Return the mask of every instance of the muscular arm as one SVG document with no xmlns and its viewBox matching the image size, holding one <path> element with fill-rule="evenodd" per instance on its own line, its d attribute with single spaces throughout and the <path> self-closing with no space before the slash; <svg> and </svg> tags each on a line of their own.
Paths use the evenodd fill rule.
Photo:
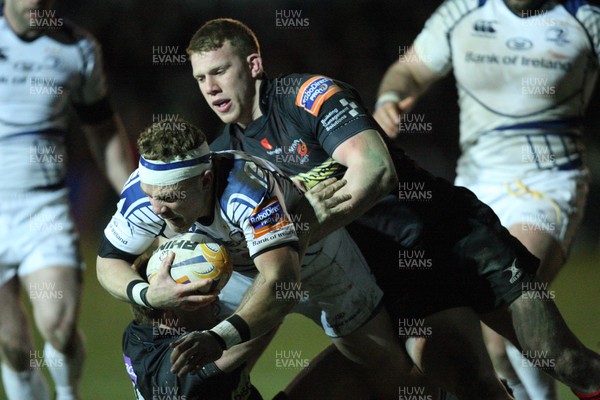
<svg viewBox="0 0 600 400">
<path fill-rule="evenodd" d="M 259 337 L 270 331 L 278 325 L 284 317 L 299 300 L 298 296 L 294 296 L 296 286 L 300 281 L 300 266 L 298 254 L 293 248 L 286 246 L 267 251 L 253 259 L 256 266 L 264 280 L 257 281 L 246 295 L 234 315 L 216 326 L 210 331 L 219 332 L 222 342 L 229 343 L 237 334 L 233 334 L 230 328 L 222 329 L 233 317 L 241 317 L 249 329 L 250 340 Z M 207 332 L 199 332 L 195 331 L 175 341 L 172 345 L 174 349 L 171 355 L 171 361 L 173 365 L 171 371 L 181 377 L 207 363 L 221 358 L 223 352 L 217 339 Z"/>
<path fill-rule="evenodd" d="M 300 263 L 298 253 L 292 247 L 286 246 L 267 251 L 254 259 L 255 265 L 260 273 L 254 283 L 248 291 L 235 314 L 243 318 L 250 328 L 250 332 L 252 339 L 268 332 L 279 324 L 282 319 L 292 309 L 299 299 L 291 294 L 300 282 Z"/>
<path fill-rule="evenodd" d="M 389 67 L 382 79 L 378 93 L 378 98 L 387 93 L 395 93 L 401 101 L 391 101 L 380 104 L 375 111 L 374 116 L 389 137 L 395 138 L 398 134 L 398 119 L 401 114 L 409 111 L 414 105 L 416 101 L 434 82 L 442 78 L 444 75 L 431 70 L 418 56 L 412 45 L 403 56 L 396 62 Z"/>
<path fill-rule="evenodd" d="M 343 179 L 348 182 L 337 192 L 335 196 L 351 196 L 338 211 L 329 215 L 325 221 L 320 221 L 319 229 L 311 230 L 311 242 L 318 240 L 353 221 L 369 209 L 382 197 L 390 192 L 397 184 L 397 177 L 394 166 L 386 146 L 378 132 L 374 130 L 366 130 L 350 138 L 338 146 L 333 153 L 333 159 L 348 168 Z"/>
<path fill-rule="evenodd" d="M 132 155 L 129 149 L 129 142 L 121 121 L 119 115 L 115 114 L 112 117 L 96 124 L 83 124 L 82 128 L 88 140 L 92 154 L 100 168 L 107 177 L 115 191 L 119 193 L 134 168 Z"/>
<path fill-rule="evenodd" d="M 218 360 L 214 361 L 218 368 L 224 372 L 231 372 L 243 364 L 246 364 L 250 370 L 267 347 L 276 332 L 276 329 L 273 330 L 266 334 L 241 344 L 232 347 L 228 350 L 224 351 L 223 355 Z"/>
<path fill-rule="evenodd" d="M 167 309 L 175 309 L 179 308 L 190 310 L 206 305 L 215 300 L 216 295 L 198 295 L 200 291 L 206 291 L 211 285 L 211 280 L 202 280 L 186 284 L 177 284 L 170 276 L 170 267 L 173 257 L 172 255 L 164 260 L 159 272 L 148 289 L 147 300 L 154 308 Z M 114 258 L 105 258 L 98 256 L 96 264 L 97 277 L 103 288 L 116 298 L 123 301 L 132 302 L 127 295 L 127 288 L 130 282 L 142 279 L 127 261 Z"/>
</svg>

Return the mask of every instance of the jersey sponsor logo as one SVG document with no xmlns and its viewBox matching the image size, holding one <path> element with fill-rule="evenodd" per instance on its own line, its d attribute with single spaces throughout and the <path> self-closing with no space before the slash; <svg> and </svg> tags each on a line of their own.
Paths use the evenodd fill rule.
<svg viewBox="0 0 600 400">
<path fill-rule="evenodd" d="M 509 49 L 522 51 L 520 50 L 528 50 L 532 48 L 534 43 L 530 40 L 525 38 L 516 37 L 518 38 L 512 38 L 508 40 L 507 39 L 506 45 Z"/>
<path fill-rule="evenodd" d="M 357 104 L 353 101 L 343 98 L 339 100 L 341 108 L 337 107 L 330 111 L 324 116 L 321 118 L 320 123 L 328 132 L 331 131 L 349 118 L 354 118 L 361 114 Z"/>
<path fill-rule="evenodd" d="M 252 213 L 248 218 L 254 234 L 254 238 L 259 238 L 268 233 L 276 231 L 286 226 L 289 222 L 285 216 L 281 205 L 276 197 L 272 197 L 266 204 L 262 204 L 255 208 Z"/>
<path fill-rule="evenodd" d="M 296 105 L 303 108 L 312 115 L 317 116 L 323 103 L 334 94 L 341 91 L 341 88 L 334 83 L 331 79 L 322 76 L 318 76 L 310 79 L 303 84 L 300 89 L 296 98 Z"/>
<path fill-rule="evenodd" d="M 109 228 L 111 233 L 112 233 L 114 238 L 116 239 L 124 245 L 128 245 L 128 240 L 122 237 L 119 233 L 119 229 L 118 225 L 119 225 L 117 221 L 113 219 L 109 224 Z M 130 228 L 130 232 L 133 237 L 133 230 L 129 225 L 129 221 L 128 223 L 128 227 Z"/>
<path fill-rule="evenodd" d="M 123 354 L 125 364 L 127 372 L 130 377 L 131 380 L 135 383 L 137 383 L 137 376 L 133 368 L 131 359 L 127 355 Z"/>
<path fill-rule="evenodd" d="M 476 20 L 474 23 L 473 28 L 476 32 L 489 33 L 495 33 L 496 31 L 493 25 L 494 24 L 498 22 L 494 20 L 488 21 L 490 20 Z"/>
</svg>

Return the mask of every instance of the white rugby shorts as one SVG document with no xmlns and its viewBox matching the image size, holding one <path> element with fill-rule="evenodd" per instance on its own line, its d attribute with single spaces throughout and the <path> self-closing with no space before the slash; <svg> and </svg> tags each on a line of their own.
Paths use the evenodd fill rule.
<svg viewBox="0 0 600 400">
<path fill-rule="evenodd" d="M 475 193 L 479 199 L 491 207 L 498 216 L 502 224 L 507 228 L 520 224 L 524 230 L 541 231 L 548 233 L 559 242 L 562 247 L 564 255 L 568 255 L 576 230 L 582 219 L 589 185 L 589 173 L 585 170 L 574 170 L 560 171 L 544 170 L 538 172 L 530 173 L 523 177 L 509 180 L 503 179 L 494 180 L 490 178 L 490 174 L 485 174 L 486 178 L 466 178 L 459 175 L 455 181 L 455 185 L 466 187 Z"/>
<path fill-rule="evenodd" d="M 25 192 L 5 191 L 0 191 L 0 286 L 16 276 L 24 276 L 45 268 L 51 267 L 84 268 L 84 264 L 80 261 L 78 245 L 78 236 L 71 216 L 68 201 L 68 188 L 54 191 L 29 191 Z"/>
</svg>

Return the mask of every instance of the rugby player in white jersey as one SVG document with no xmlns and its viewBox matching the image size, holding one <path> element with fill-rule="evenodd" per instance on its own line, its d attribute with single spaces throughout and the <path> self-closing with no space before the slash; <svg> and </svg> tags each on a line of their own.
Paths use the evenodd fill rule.
<svg viewBox="0 0 600 400">
<path fill-rule="evenodd" d="M 98 253 L 97 268 L 98 279 L 105 289 L 115 297 L 145 307 L 166 310 L 194 310 L 215 299 L 214 294 L 203 294 L 202 288 L 210 287 L 210 280 L 178 284 L 167 273 L 173 259 L 163 261 L 162 268 L 150 285 L 142 280 L 129 265 L 158 238 L 169 238 L 183 232 L 198 232 L 208 235 L 226 248 L 231 256 L 234 272 L 219 296 L 219 324 L 209 330 L 193 333 L 178 341 L 172 356 L 173 373 L 183 376 L 222 356 L 223 351 L 269 332 L 291 311 L 301 313 L 320 325 L 336 346 L 347 358 L 362 366 L 361 381 L 382 399 L 397 395 L 399 385 L 419 384 L 420 373 L 413 381 L 413 367 L 394 332 L 382 304 L 383 295 L 360 252 L 345 230 L 339 229 L 307 247 L 308 238 L 312 241 L 316 220 L 304 218 L 312 212 L 301 190 L 269 162 L 238 152 L 211 153 L 202 131 L 190 124 L 183 121 L 175 123 L 155 123 L 143 132 L 137 142 L 141 157 L 139 167 L 125 184 L 115 213 L 104 231 L 105 236 Z"/>
<path fill-rule="evenodd" d="M 402 118 L 430 86 L 453 70 L 457 83 L 460 111 L 460 144 L 462 153 L 458 161 L 456 184 L 470 189 L 496 212 L 504 226 L 541 260 L 538 276 L 545 286 L 554 279 L 564 264 L 576 229 L 581 220 L 588 187 L 588 171 L 583 160 L 582 117 L 596 83 L 600 57 L 600 10 L 584 1 L 504 0 L 446 0 L 429 19 L 409 50 L 388 69 L 381 83 L 374 117 L 391 138 L 401 135 Z M 503 339 L 490 330 L 488 346 L 500 374 L 507 379 L 518 400 L 535 399 L 557 399 L 555 385 L 548 375 L 523 361 L 523 355 L 510 344 L 506 353 Z"/>
<path fill-rule="evenodd" d="M 0 353 L 2 357 L 2 377 L 4 389 L 9 400 L 51 399 L 49 387 L 40 371 L 40 366 L 48 366 L 58 400 L 79 399 L 78 388 L 84 360 L 84 348 L 77 324 L 82 286 L 82 265 L 77 247 L 77 235 L 70 214 L 64 178 L 66 163 L 65 137 L 72 105 L 80 120 L 82 131 L 86 134 L 94 157 L 114 188 L 119 191 L 133 168 L 124 133 L 119 119 L 108 103 L 100 50 L 93 37 L 64 19 L 56 16 L 52 1 L 5 0 L 0 17 L 0 168 L 0 314 Z M 33 309 L 33 318 L 45 343 L 43 351 L 35 352 L 31 331 L 20 298 L 21 289 L 30 298 Z"/>
</svg>

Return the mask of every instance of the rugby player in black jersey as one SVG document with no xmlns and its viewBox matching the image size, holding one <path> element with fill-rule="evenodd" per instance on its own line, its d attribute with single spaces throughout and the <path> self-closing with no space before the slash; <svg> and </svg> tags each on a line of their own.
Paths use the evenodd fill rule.
<svg viewBox="0 0 600 400">
<path fill-rule="evenodd" d="M 212 328 L 218 323 L 214 304 L 191 311 L 181 310 L 162 310 L 152 309 L 135 304 L 130 305 L 134 319 L 126 328 L 122 340 L 124 362 L 138 399 L 172 398 L 191 400 L 229 400 L 233 398 L 241 400 L 263 400 L 262 396 L 251 383 L 248 371 L 270 341 L 271 334 L 264 335 L 251 341 L 231 348 L 218 360 L 206 365 L 196 373 L 179 377 L 171 372 L 172 364 L 170 357 L 173 350 L 171 345 L 182 335 Z M 141 277 L 145 277 L 146 262 L 149 258 L 142 255 L 132 267 Z"/>
<path fill-rule="evenodd" d="M 416 166 L 399 149 L 392 149 L 393 165 L 389 160 L 380 128 L 370 116 L 355 90 L 348 85 L 323 76 L 291 75 L 269 80 L 265 75 L 258 43 L 253 32 L 239 21 L 220 19 L 207 22 L 192 38 L 188 48 L 194 76 L 207 103 L 226 125 L 224 133 L 211 144 L 213 150 L 238 149 L 271 161 L 298 182 L 308 188 L 330 177 L 343 177 L 348 182 L 338 193 L 353 196 L 345 205 L 330 212 L 320 233 L 326 234 L 355 220 L 349 227 L 385 292 L 388 311 L 402 323 L 406 318 L 421 318 L 434 334 L 409 339 L 407 348 L 420 368 L 444 388 L 464 399 L 510 399 L 496 377 L 481 338 L 479 319 L 513 342 L 528 358 L 552 360 L 547 372 L 570 386 L 583 399 L 600 390 L 600 357 L 582 345 L 567 327 L 554 304 L 534 276 L 539 261 L 502 227 L 494 213 L 469 191 L 432 176 Z M 427 268 L 399 268 L 399 262 L 424 261 Z M 394 168 L 400 180 L 399 188 L 389 187 Z"/>
</svg>

